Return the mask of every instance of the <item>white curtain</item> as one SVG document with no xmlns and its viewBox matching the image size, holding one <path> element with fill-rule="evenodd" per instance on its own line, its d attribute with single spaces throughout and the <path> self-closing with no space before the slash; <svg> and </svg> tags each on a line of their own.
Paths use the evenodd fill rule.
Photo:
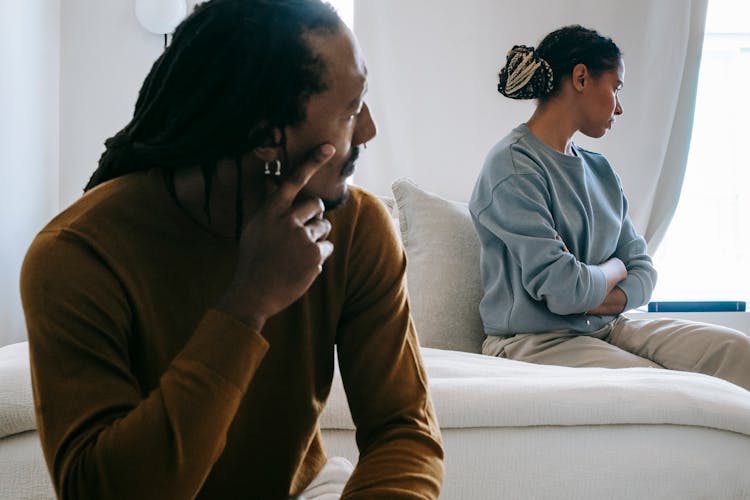
<svg viewBox="0 0 750 500">
<path fill-rule="evenodd" d="M 467 201 L 487 150 L 510 130 L 532 115 L 534 102 L 509 100 L 496 92 L 496 75 L 504 63 L 506 52 L 515 44 L 535 45 L 549 32 L 567 24 L 582 24 L 613 38 L 624 53 L 626 71 L 624 88 L 620 95 L 625 112 L 606 136 L 598 141 L 576 136 L 577 143 L 606 155 L 622 178 L 635 226 L 646 238 L 652 253 L 662 238 L 677 205 L 688 153 L 707 4 L 707 0 L 570 0 L 552 2 L 546 0 L 355 0 L 355 29 L 367 61 L 370 77 L 367 100 L 379 126 L 379 134 L 368 146 L 355 175 L 355 182 L 380 195 L 389 195 L 392 180 L 406 176 L 428 190 L 456 200 Z"/>
</svg>

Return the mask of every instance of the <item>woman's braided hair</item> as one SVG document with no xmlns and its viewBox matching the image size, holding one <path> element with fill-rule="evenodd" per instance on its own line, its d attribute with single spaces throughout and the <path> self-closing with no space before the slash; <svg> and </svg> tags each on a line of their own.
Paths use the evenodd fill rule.
<svg viewBox="0 0 750 500">
<path fill-rule="evenodd" d="M 547 35 L 536 48 L 516 44 L 507 54 L 506 65 L 500 70 L 497 88 L 501 94 L 514 99 L 537 99 L 544 100 L 559 94 L 562 82 L 570 75 L 576 64 L 584 64 L 593 76 L 615 69 L 619 63 L 622 53 L 615 43 L 610 38 L 603 36 L 596 31 L 577 25 L 571 25 L 559 29 Z"/>
<path fill-rule="evenodd" d="M 324 90 L 323 65 L 310 50 L 304 36 L 308 32 L 319 31 L 335 33 L 341 28 L 341 21 L 331 6 L 318 0 L 212 0 L 199 5 L 176 30 L 171 44 L 154 63 L 140 90 L 132 119 L 119 133 L 105 141 L 106 150 L 84 190 L 88 190 L 106 181 L 129 173 L 160 167 L 170 176 L 175 170 L 192 165 L 203 165 L 207 187 L 218 159 L 226 157 L 235 158 L 270 140 L 272 129 L 297 124 L 305 119 L 304 107 L 309 97 Z"/>
</svg>

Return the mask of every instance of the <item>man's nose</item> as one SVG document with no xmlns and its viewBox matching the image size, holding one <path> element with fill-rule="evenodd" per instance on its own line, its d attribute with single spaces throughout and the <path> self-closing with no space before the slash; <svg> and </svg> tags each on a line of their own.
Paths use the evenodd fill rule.
<svg viewBox="0 0 750 500">
<path fill-rule="evenodd" d="M 355 132 L 352 141 L 354 145 L 360 145 L 369 141 L 375 137 L 377 133 L 377 128 L 369 109 L 366 103 L 363 103 L 362 109 L 358 117 Z"/>
</svg>

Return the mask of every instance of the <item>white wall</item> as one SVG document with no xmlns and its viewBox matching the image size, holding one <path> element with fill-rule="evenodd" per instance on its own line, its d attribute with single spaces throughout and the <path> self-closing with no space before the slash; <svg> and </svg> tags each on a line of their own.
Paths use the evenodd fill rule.
<svg viewBox="0 0 750 500">
<path fill-rule="evenodd" d="M 124 127 L 130 120 L 140 87 L 153 63 L 163 50 L 165 41 L 162 36 L 150 33 L 140 26 L 134 14 L 134 0 L 64 0 L 61 15 L 61 64 L 60 87 L 60 203 L 62 209 L 77 199 L 93 171 L 104 148 L 104 141 Z M 187 0 L 188 12 L 202 0 Z"/>
<path fill-rule="evenodd" d="M 507 100 L 497 92 L 497 72 L 505 64 L 506 52 L 515 44 L 537 45 L 545 34 L 564 25 L 579 23 L 612 37 L 625 54 L 625 85 L 619 96 L 625 111 L 611 131 L 599 140 L 576 134 L 576 143 L 604 154 L 621 177 L 635 227 L 645 237 L 652 252 L 663 235 L 678 200 L 689 144 L 707 0 L 569 0 L 554 2 L 547 0 L 407 0 L 355 0 L 355 29 L 367 61 L 370 76 L 367 102 L 381 130 L 359 162 L 355 181 L 378 194 L 389 195 L 394 178 L 407 176 L 426 190 L 460 202 L 468 200 L 489 148 L 520 123 L 526 121 L 533 111 L 535 102 Z"/>
<path fill-rule="evenodd" d="M 131 117 L 138 91 L 153 62 L 163 50 L 163 37 L 149 33 L 139 25 L 135 17 L 133 0 L 65 0 L 61 11 L 60 138 L 60 204 L 63 209 L 80 196 L 104 149 L 104 141 L 125 126 Z"/>
<path fill-rule="evenodd" d="M 153 62 L 163 50 L 163 37 L 149 33 L 138 24 L 134 12 L 134 0 L 0 0 L 0 163 L 3 175 L 0 184 L 0 212 L 2 219 L 0 248 L 0 345 L 23 340 L 26 336 L 18 288 L 19 271 L 24 254 L 35 234 L 57 213 L 79 197 L 103 150 L 103 142 L 122 128 L 130 119 L 139 88 Z M 200 0 L 187 0 L 190 10 Z"/>
<path fill-rule="evenodd" d="M 21 263 L 27 247 L 34 235 L 57 210 L 59 131 L 59 70 L 60 0 L 0 0 L 0 123 L 0 167 L 2 171 L 0 186 L 0 294 L 0 346 L 25 339 L 25 328 L 18 290 L 18 277 Z"/>
</svg>

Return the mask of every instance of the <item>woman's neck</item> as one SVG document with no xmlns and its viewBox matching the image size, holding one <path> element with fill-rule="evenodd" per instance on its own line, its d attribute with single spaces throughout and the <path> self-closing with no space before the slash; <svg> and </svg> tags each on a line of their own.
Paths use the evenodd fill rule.
<svg viewBox="0 0 750 500">
<path fill-rule="evenodd" d="M 577 129 L 572 122 L 572 110 L 566 110 L 562 101 L 553 101 L 538 105 L 532 117 L 527 121 L 526 125 L 537 138 L 547 145 L 563 154 L 573 156 L 572 145 L 572 138 Z"/>
</svg>

